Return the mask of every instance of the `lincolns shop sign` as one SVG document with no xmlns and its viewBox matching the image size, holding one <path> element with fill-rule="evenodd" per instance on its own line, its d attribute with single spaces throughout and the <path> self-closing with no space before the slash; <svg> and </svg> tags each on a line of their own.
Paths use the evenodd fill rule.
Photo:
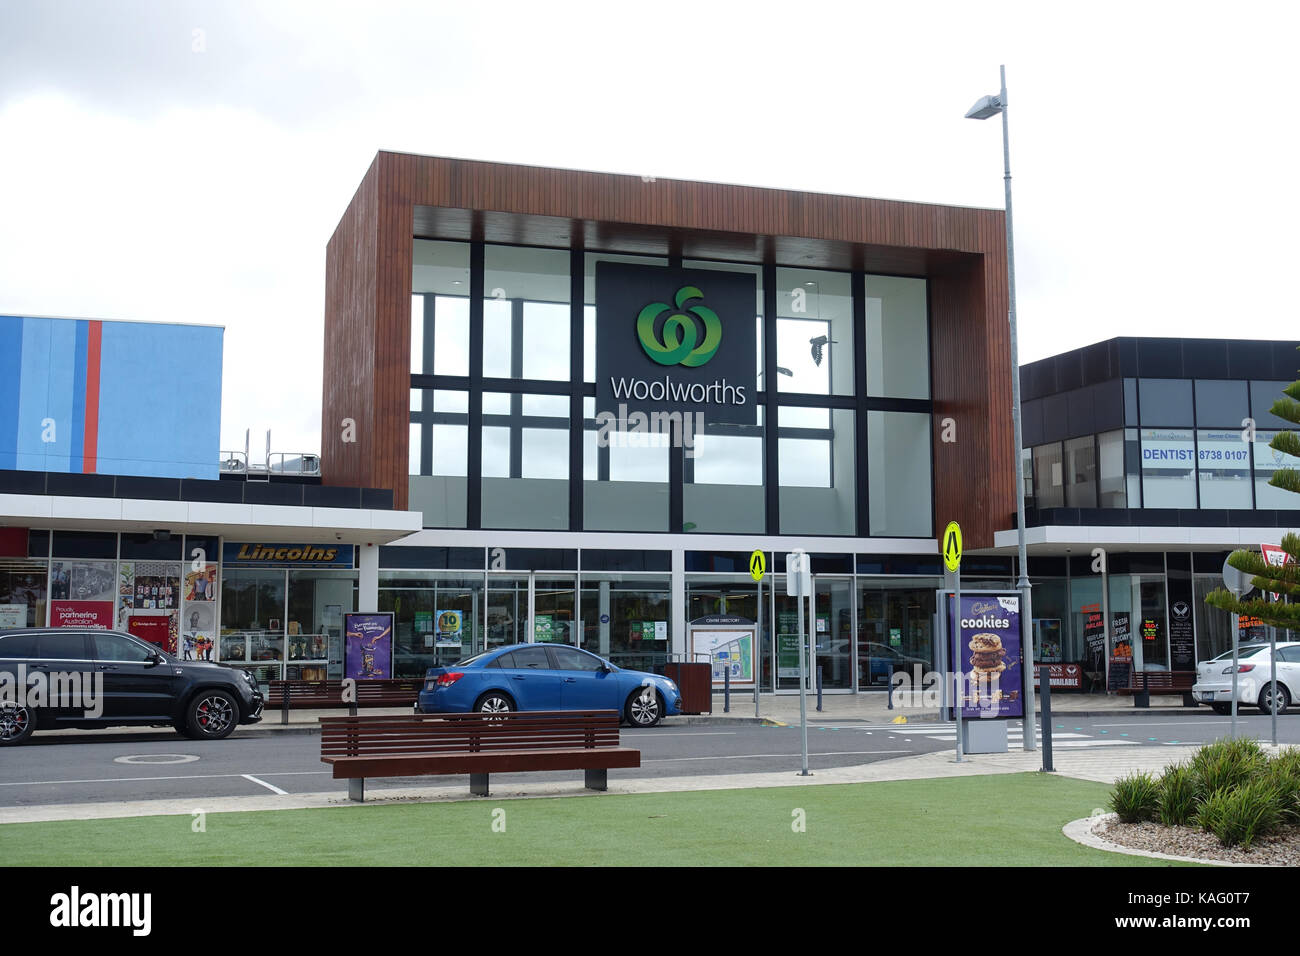
<svg viewBox="0 0 1300 956">
<path fill-rule="evenodd" d="M 597 342 L 597 411 L 626 419 L 629 413 L 701 413 L 706 422 L 755 425 L 756 367 L 757 282 L 754 274 L 599 262 L 596 267 Z"/>
<path fill-rule="evenodd" d="M 227 542 L 223 550 L 223 563 L 225 567 L 287 567 L 352 568 L 354 563 L 354 549 L 352 545 L 296 544 L 245 542 Z"/>
</svg>

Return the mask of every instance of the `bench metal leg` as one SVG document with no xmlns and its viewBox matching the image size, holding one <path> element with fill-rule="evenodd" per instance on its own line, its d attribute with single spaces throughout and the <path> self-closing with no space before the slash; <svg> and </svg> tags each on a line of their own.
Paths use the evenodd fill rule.
<svg viewBox="0 0 1300 956">
<path fill-rule="evenodd" d="M 483 772 L 483 774 L 470 774 L 470 790 L 472 795 L 485 796 L 489 796 L 489 775 Z"/>
<path fill-rule="evenodd" d="M 590 790 L 603 791 L 607 790 L 607 769 L 587 769 L 584 771 L 585 777 L 585 788 Z"/>
<path fill-rule="evenodd" d="M 364 802 L 364 778 L 350 778 L 348 785 L 348 794 L 350 800 L 358 802 Z"/>
</svg>

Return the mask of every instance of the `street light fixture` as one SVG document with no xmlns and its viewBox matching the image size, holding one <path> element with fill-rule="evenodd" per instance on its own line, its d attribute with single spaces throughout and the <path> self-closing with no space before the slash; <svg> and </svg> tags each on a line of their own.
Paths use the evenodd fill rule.
<svg viewBox="0 0 1300 956">
<path fill-rule="evenodd" d="M 981 97 L 965 114 L 966 118 L 984 120 L 1001 113 L 1003 134 L 1006 238 L 1009 305 L 1010 354 L 1012 383 L 1012 406 L 1016 476 L 1016 492 L 1018 555 L 1019 576 L 1017 586 L 1021 596 L 1021 617 L 1025 696 L 1023 727 L 1023 750 L 1030 751 L 1036 750 L 1036 722 L 1033 680 L 1033 625 L 1030 584 L 1027 574 L 1024 498 L 1024 475 L 1016 309 L 1011 183 L 1005 68 L 1000 66 L 1001 89 L 998 94 Z"/>
</svg>

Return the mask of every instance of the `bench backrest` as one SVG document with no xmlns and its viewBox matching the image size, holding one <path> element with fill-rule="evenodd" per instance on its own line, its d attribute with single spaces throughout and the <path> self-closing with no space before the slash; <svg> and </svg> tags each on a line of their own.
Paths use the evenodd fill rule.
<svg viewBox="0 0 1300 956">
<path fill-rule="evenodd" d="M 613 711 L 525 712 L 492 714 L 471 713 L 463 714 L 321 717 L 321 756 L 374 756 L 427 753 L 612 747 L 619 746 L 619 712 Z"/>
</svg>

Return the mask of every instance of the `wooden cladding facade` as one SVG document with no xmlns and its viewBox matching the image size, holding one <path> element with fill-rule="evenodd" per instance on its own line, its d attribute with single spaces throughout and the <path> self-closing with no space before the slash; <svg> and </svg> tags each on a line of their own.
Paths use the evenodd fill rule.
<svg viewBox="0 0 1300 956">
<path fill-rule="evenodd" d="M 1010 527 L 1015 504 L 1004 212 L 966 208 L 500 164 L 380 152 L 372 163 L 328 244 L 321 447 L 325 483 L 393 489 L 396 508 L 407 506 L 413 238 L 420 237 L 538 245 L 920 276 L 930 279 L 935 525 L 958 519 L 969 548 L 991 547 L 995 530 Z M 952 418 L 956 441 L 944 441 L 944 419 Z"/>
</svg>

